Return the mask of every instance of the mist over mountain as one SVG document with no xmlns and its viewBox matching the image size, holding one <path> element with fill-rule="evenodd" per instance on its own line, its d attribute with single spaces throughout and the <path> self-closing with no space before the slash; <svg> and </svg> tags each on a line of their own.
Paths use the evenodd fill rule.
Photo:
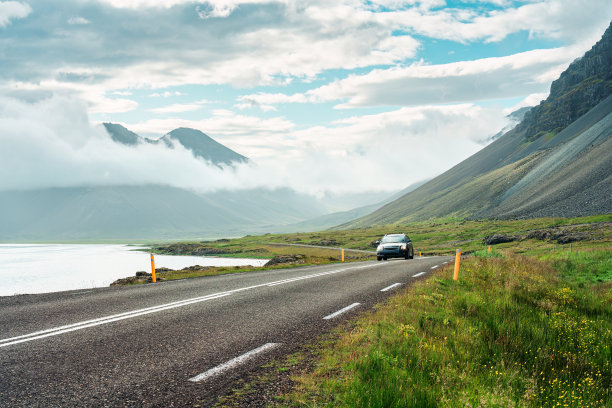
<svg viewBox="0 0 612 408">
<path fill-rule="evenodd" d="M 192 152 L 195 157 L 199 157 L 216 165 L 230 165 L 238 163 L 247 163 L 248 159 L 214 140 L 214 139 L 202 132 L 196 129 L 184 128 L 178 128 L 166 134 L 159 139 L 155 140 L 142 137 L 119 124 L 109 123 L 103 123 L 104 127 L 113 140 L 119 143 L 130 146 L 142 143 L 162 144 L 173 150 L 176 142 Z"/>
<path fill-rule="evenodd" d="M 612 23 L 598 43 L 581 58 L 572 63 L 552 85 L 548 98 L 527 112 L 520 124 L 472 156 L 415 190 L 363 217 L 342 225 L 337 228 L 351 228 L 421 220 L 436 217 L 454 216 L 476 218 L 526 218 L 550 216 L 562 216 L 567 217 L 611 213 L 612 208 L 612 36 Z"/>
</svg>

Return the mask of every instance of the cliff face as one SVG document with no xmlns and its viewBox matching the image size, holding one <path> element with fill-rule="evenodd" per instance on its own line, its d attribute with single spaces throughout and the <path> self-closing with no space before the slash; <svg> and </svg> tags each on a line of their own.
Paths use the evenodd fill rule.
<svg viewBox="0 0 612 408">
<path fill-rule="evenodd" d="M 526 114 L 523 123 L 519 126 L 525 129 L 525 140 L 531 141 L 548 134 L 555 135 L 599 103 L 612 93 L 612 22 L 601 39 L 581 58 L 572 63 L 551 86 L 550 94 L 547 99 L 542 102 Z"/>
</svg>

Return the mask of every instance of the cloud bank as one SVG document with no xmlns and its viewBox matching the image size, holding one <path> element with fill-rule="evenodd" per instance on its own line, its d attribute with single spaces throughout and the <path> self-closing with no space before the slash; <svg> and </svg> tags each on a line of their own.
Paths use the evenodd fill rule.
<svg viewBox="0 0 612 408">
<path fill-rule="evenodd" d="M 255 155 L 251 163 L 221 169 L 194 157 L 191 152 L 181 147 L 171 150 L 161 145 L 146 144 L 127 146 L 113 142 L 103 129 L 89 122 L 85 104 L 61 97 L 55 97 L 34 103 L 27 103 L 0 97 L 0 173 L 9 175 L 0 179 L 0 190 L 77 186 L 161 184 L 203 192 L 225 189 L 237 189 L 290 187 L 297 191 L 313 194 L 322 194 L 326 192 L 357 192 L 369 190 L 394 190 L 435 175 L 455 164 L 457 157 L 464 157 L 480 149 L 476 135 L 492 134 L 506 123 L 496 110 L 488 110 L 469 104 L 442 107 L 430 106 L 401 109 L 368 117 L 354 117 L 338 121 L 331 127 L 317 127 L 300 130 L 279 128 L 275 131 L 264 123 L 256 124 L 257 118 L 250 118 L 251 123 L 241 128 L 228 128 L 223 120 L 239 123 L 233 113 L 219 112 L 218 120 L 219 135 L 208 132 L 221 142 L 231 147 L 236 142 Z M 186 122 L 190 127 L 213 128 L 213 122 Z M 389 184 L 390 172 L 397 181 Z M 251 137 L 245 145 L 245 133 L 250 133 Z"/>
</svg>

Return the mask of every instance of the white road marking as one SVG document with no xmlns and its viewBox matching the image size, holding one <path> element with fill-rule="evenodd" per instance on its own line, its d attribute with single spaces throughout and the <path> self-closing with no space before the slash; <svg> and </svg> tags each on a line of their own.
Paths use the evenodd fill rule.
<svg viewBox="0 0 612 408">
<path fill-rule="evenodd" d="M 267 343 L 260 347 L 250 351 L 242 355 L 230 360 L 225 363 L 215 367 L 198 375 L 191 378 L 187 381 L 194 382 L 201 382 L 218 375 L 226 371 L 230 370 L 243 363 L 250 359 L 258 354 L 262 353 L 278 346 L 280 343 Z"/>
<path fill-rule="evenodd" d="M 394 284 L 393 284 L 385 288 L 380 290 L 382 292 L 388 291 L 394 288 L 402 285 L 402 283 L 396 283 Z"/>
<path fill-rule="evenodd" d="M 77 323 L 36 332 L 24 335 L 0 340 L 0 348 L 21 343 L 72 332 L 78 330 L 136 317 L 165 310 L 171 309 L 218 298 L 227 296 L 231 293 L 222 293 L 220 294 L 215 294 L 157 306 L 123 313 L 90 320 Z"/>
<path fill-rule="evenodd" d="M 304 279 L 309 279 L 321 276 L 334 274 L 346 271 L 381 266 L 377 264 L 354 267 L 346 267 L 336 270 L 314 274 L 296 278 L 282 280 L 270 283 L 265 283 L 212 294 L 183 300 L 155 306 L 84 321 L 39 331 L 14 337 L 4 339 L 0 339 L 0 348 L 31 341 L 67 333 L 83 329 L 97 326 L 144 315 L 163 311 L 223 297 L 236 293 L 266 286 L 273 286 Z"/>
<path fill-rule="evenodd" d="M 327 316 L 322 319 L 328 320 L 336 317 L 341 314 L 346 312 L 360 305 L 360 303 L 354 303 L 350 305 Z"/>
<path fill-rule="evenodd" d="M 426 272 L 420 272 L 412 276 L 414 278 L 418 277 L 422 275 L 426 274 Z"/>
<path fill-rule="evenodd" d="M 436 265 L 434 266 L 429 269 L 433 269 L 431 270 L 435 269 L 439 267 L 439 265 Z"/>
</svg>

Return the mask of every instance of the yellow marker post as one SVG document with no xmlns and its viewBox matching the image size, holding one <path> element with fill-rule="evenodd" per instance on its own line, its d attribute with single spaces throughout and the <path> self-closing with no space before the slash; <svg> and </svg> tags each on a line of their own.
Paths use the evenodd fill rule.
<svg viewBox="0 0 612 408">
<path fill-rule="evenodd" d="M 461 254 L 461 250 L 459 249 L 457 249 L 455 262 L 454 277 L 453 279 L 456 281 L 458 280 L 459 274 L 460 260 Z"/>
<path fill-rule="evenodd" d="M 341 261 L 344 262 L 345 260 L 344 249 L 341 249 Z"/>
<path fill-rule="evenodd" d="M 490 246 L 488 246 L 488 254 L 490 254 L 492 249 L 492 247 Z"/>
<path fill-rule="evenodd" d="M 152 282 L 155 283 L 156 283 L 155 265 L 154 260 L 154 256 L 151 252 L 150 256 L 151 262 L 152 278 Z"/>
<path fill-rule="evenodd" d="M 422 253 L 423 252 L 419 251 L 419 257 L 422 257 Z"/>
</svg>

